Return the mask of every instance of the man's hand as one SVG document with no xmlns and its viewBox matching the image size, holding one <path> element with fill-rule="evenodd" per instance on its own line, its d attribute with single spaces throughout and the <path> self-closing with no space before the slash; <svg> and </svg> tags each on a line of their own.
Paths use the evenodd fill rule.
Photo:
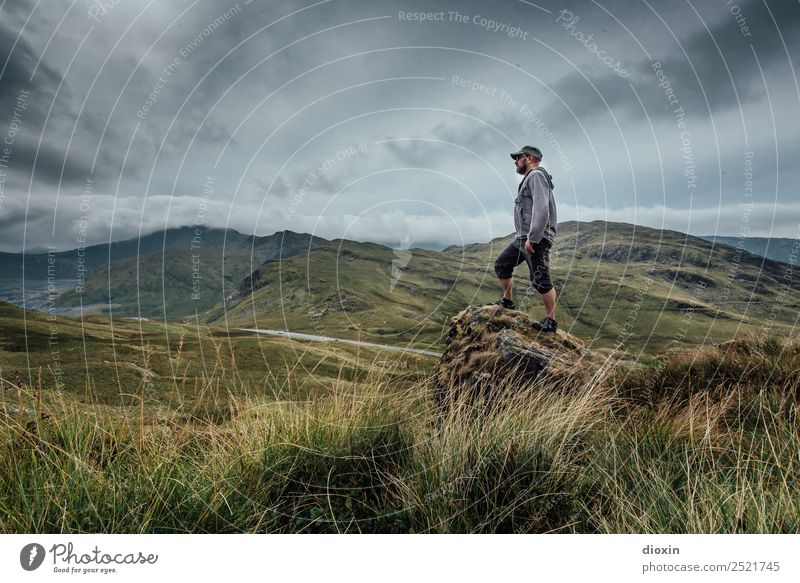
<svg viewBox="0 0 800 583">
<path fill-rule="evenodd" d="M 525 247 L 526 252 L 530 254 L 534 254 L 534 247 L 533 243 L 529 240 L 526 240 Z"/>
</svg>

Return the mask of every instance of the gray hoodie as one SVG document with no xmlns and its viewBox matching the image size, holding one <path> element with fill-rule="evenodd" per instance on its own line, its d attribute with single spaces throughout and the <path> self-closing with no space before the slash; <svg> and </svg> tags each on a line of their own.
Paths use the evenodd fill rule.
<svg viewBox="0 0 800 583">
<path fill-rule="evenodd" d="M 552 176 L 541 166 L 529 171 L 519 185 L 517 198 L 515 200 L 515 226 L 517 239 L 526 239 L 537 245 L 543 237 L 553 244 L 557 230 L 557 220 L 556 207 L 553 190 Z"/>
</svg>

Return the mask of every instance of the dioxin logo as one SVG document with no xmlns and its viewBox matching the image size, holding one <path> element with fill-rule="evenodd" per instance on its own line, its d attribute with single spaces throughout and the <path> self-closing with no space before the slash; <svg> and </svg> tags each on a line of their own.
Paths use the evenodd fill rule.
<svg viewBox="0 0 800 583">
<path fill-rule="evenodd" d="M 23 569 L 27 571 L 33 571 L 40 567 L 45 558 L 45 550 L 43 546 L 37 543 L 30 543 L 23 547 L 20 553 L 20 563 Z"/>
</svg>

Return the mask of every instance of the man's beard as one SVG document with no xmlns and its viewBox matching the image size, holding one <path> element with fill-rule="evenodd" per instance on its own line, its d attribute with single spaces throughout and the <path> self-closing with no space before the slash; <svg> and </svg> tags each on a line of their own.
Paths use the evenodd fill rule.
<svg viewBox="0 0 800 583">
<path fill-rule="evenodd" d="M 524 166 L 516 166 L 516 172 L 521 175 L 525 175 L 526 173 L 526 167 Z"/>
</svg>

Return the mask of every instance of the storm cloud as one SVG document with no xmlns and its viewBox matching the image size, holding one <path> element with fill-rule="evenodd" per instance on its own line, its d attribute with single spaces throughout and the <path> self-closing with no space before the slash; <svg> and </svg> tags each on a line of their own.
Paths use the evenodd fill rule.
<svg viewBox="0 0 800 583">
<path fill-rule="evenodd" d="M 168 227 L 195 224 L 202 205 L 204 224 L 263 235 L 283 229 L 390 243 L 407 239 L 440 245 L 489 239 L 507 234 L 514 227 L 510 211 L 518 179 L 507 153 L 524 144 L 538 145 L 554 178 L 561 220 L 608 218 L 705 234 L 738 235 L 747 205 L 755 205 L 746 222 L 755 234 L 799 236 L 795 189 L 800 178 L 797 63 L 800 58 L 800 7 L 795 3 L 758 0 L 656 5 L 652 2 L 523 2 L 343 0 L 301 1 L 122 0 L 118 2 L 21 0 L 2 4 L 0 20 L 0 148 L 0 250 L 75 248 L 79 223 L 88 223 L 89 244 L 131 237 Z"/>
</svg>

